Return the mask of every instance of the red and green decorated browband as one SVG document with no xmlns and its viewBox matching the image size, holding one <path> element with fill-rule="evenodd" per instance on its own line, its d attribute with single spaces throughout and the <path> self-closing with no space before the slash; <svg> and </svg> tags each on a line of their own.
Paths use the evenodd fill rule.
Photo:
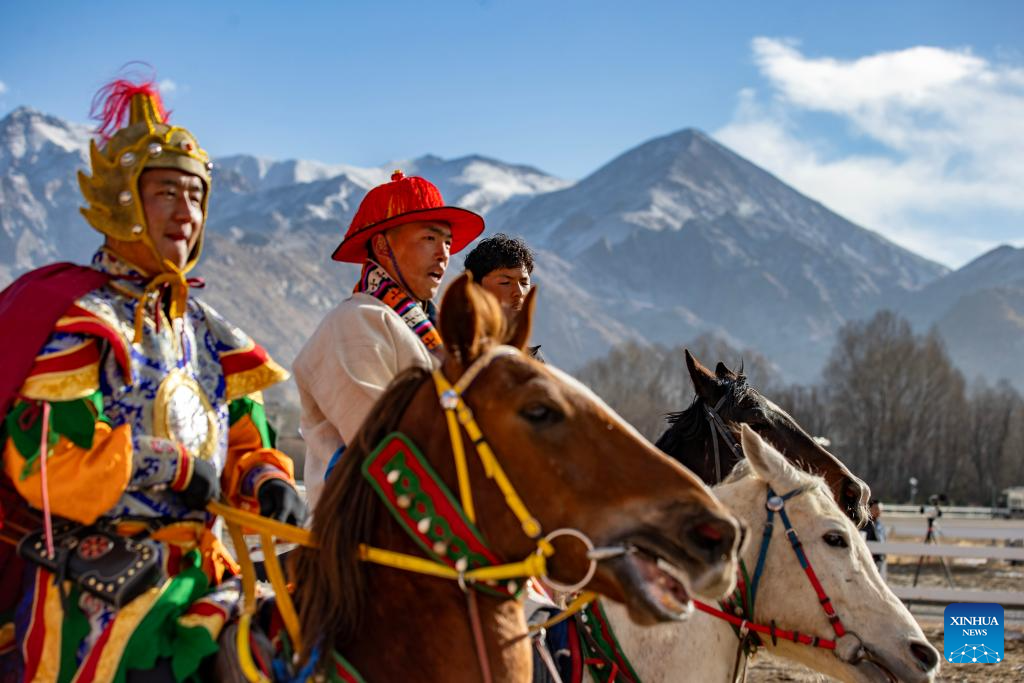
<svg viewBox="0 0 1024 683">
<path fill-rule="evenodd" d="M 460 572 L 501 564 L 501 559 L 489 549 L 481 533 L 467 518 L 462 508 L 414 444 L 401 432 L 393 432 L 384 438 L 378 447 L 365 460 L 362 471 L 396 520 L 429 557 Z M 505 597 L 517 597 L 523 588 L 521 582 L 510 581 L 503 585 L 495 583 L 474 584 L 478 589 Z"/>
</svg>

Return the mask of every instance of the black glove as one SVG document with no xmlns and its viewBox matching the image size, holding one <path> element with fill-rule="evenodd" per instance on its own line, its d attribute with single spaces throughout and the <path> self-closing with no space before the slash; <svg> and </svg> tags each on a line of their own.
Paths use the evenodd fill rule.
<svg viewBox="0 0 1024 683">
<path fill-rule="evenodd" d="M 191 478 L 185 489 L 181 491 L 180 495 L 186 506 L 194 510 L 204 509 L 209 501 L 219 498 L 220 494 L 220 480 L 214 465 L 207 461 L 200 458 L 193 458 L 192 462 L 193 470 Z"/>
<path fill-rule="evenodd" d="M 260 485 L 257 494 L 257 499 L 260 505 L 260 514 L 265 517 L 271 518 L 285 523 L 300 526 L 306 518 L 306 506 L 296 490 L 291 484 L 281 479 L 271 479 Z"/>
</svg>

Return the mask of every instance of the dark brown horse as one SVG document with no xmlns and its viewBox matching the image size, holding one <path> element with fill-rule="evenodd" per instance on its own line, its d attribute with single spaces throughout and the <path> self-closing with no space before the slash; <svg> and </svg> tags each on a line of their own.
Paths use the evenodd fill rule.
<svg viewBox="0 0 1024 683">
<path fill-rule="evenodd" d="M 741 534 L 736 521 L 695 476 L 658 451 L 582 385 L 561 372 L 523 355 L 529 336 L 535 291 L 530 293 L 519 322 L 508 331 L 496 300 L 464 276 L 450 286 L 442 303 L 440 327 L 447 355 L 441 371 L 454 384 L 479 358 L 492 358 L 463 394 L 502 468 L 546 533 L 563 527 L 579 530 L 599 546 L 628 547 L 630 552 L 601 560 L 587 588 L 626 604 L 635 620 L 650 623 L 682 618 L 691 593 L 721 594 L 732 586 Z M 387 511 L 361 473 L 361 463 L 387 433 L 400 431 L 416 444 L 450 491 L 459 491 L 450 438 L 430 373 L 415 368 L 399 375 L 379 402 L 326 484 L 314 514 L 313 531 L 320 548 L 300 550 L 295 569 L 300 618 L 305 641 L 325 656 L 333 647 L 370 681 L 480 681 L 483 676 L 466 597 L 457 582 L 359 561 L 360 543 L 415 555 L 424 554 Z M 532 663 L 529 640 L 516 638 L 527 631 L 521 600 L 477 594 L 486 662 L 494 681 L 529 681 Z M 468 445 L 469 473 L 479 528 L 491 549 L 505 561 L 520 560 L 537 550 Z M 577 582 L 592 566 L 580 541 L 561 537 L 547 563 L 550 577 L 561 582 Z M 502 342 L 520 351 L 493 357 L 487 351 Z"/>
<path fill-rule="evenodd" d="M 838 504 L 855 523 L 862 524 L 866 519 L 866 505 L 870 495 L 869 487 L 847 469 L 844 464 L 803 430 L 791 416 L 748 384 L 742 373 L 735 373 L 719 361 L 713 374 L 686 350 L 686 362 L 696 394 L 693 402 L 687 409 L 667 416 L 671 425 L 655 443 L 658 447 L 694 472 L 707 484 L 715 485 L 727 476 L 743 455 L 738 445 L 741 424 L 745 423 L 803 471 L 822 476 L 830 486 Z M 724 436 L 716 420 L 728 436 Z"/>
</svg>

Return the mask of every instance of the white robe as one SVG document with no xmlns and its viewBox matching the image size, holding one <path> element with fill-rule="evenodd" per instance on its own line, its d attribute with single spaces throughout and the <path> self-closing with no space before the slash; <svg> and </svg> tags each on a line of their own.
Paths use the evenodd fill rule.
<svg viewBox="0 0 1024 683">
<path fill-rule="evenodd" d="M 300 352 L 293 365 L 293 371 L 299 391 L 302 411 L 300 425 L 306 448 L 304 475 L 309 510 L 315 510 L 329 461 L 340 446 L 351 442 L 376 401 L 399 372 L 413 366 L 435 368 L 438 361 L 395 311 L 379 300 L 365 293 L 356 293 L 329 312 Z"/>
</svg>

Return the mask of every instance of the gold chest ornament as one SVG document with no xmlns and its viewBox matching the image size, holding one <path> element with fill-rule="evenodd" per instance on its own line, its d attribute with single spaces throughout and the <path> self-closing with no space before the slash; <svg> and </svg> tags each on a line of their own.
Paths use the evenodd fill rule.
<svg viewBox="0 0 1024 683">
<path fill-rule="evenodd" d="M 218 444 L 218 429 L 211 403 L 197 381 L 179 367 L 169 373 L 158 388 L 153 405 L 153 428 L 155 436 L 171 439 L 184 445 L 189 453 L 208 461 L 213 459 Z"/>
</svg>

